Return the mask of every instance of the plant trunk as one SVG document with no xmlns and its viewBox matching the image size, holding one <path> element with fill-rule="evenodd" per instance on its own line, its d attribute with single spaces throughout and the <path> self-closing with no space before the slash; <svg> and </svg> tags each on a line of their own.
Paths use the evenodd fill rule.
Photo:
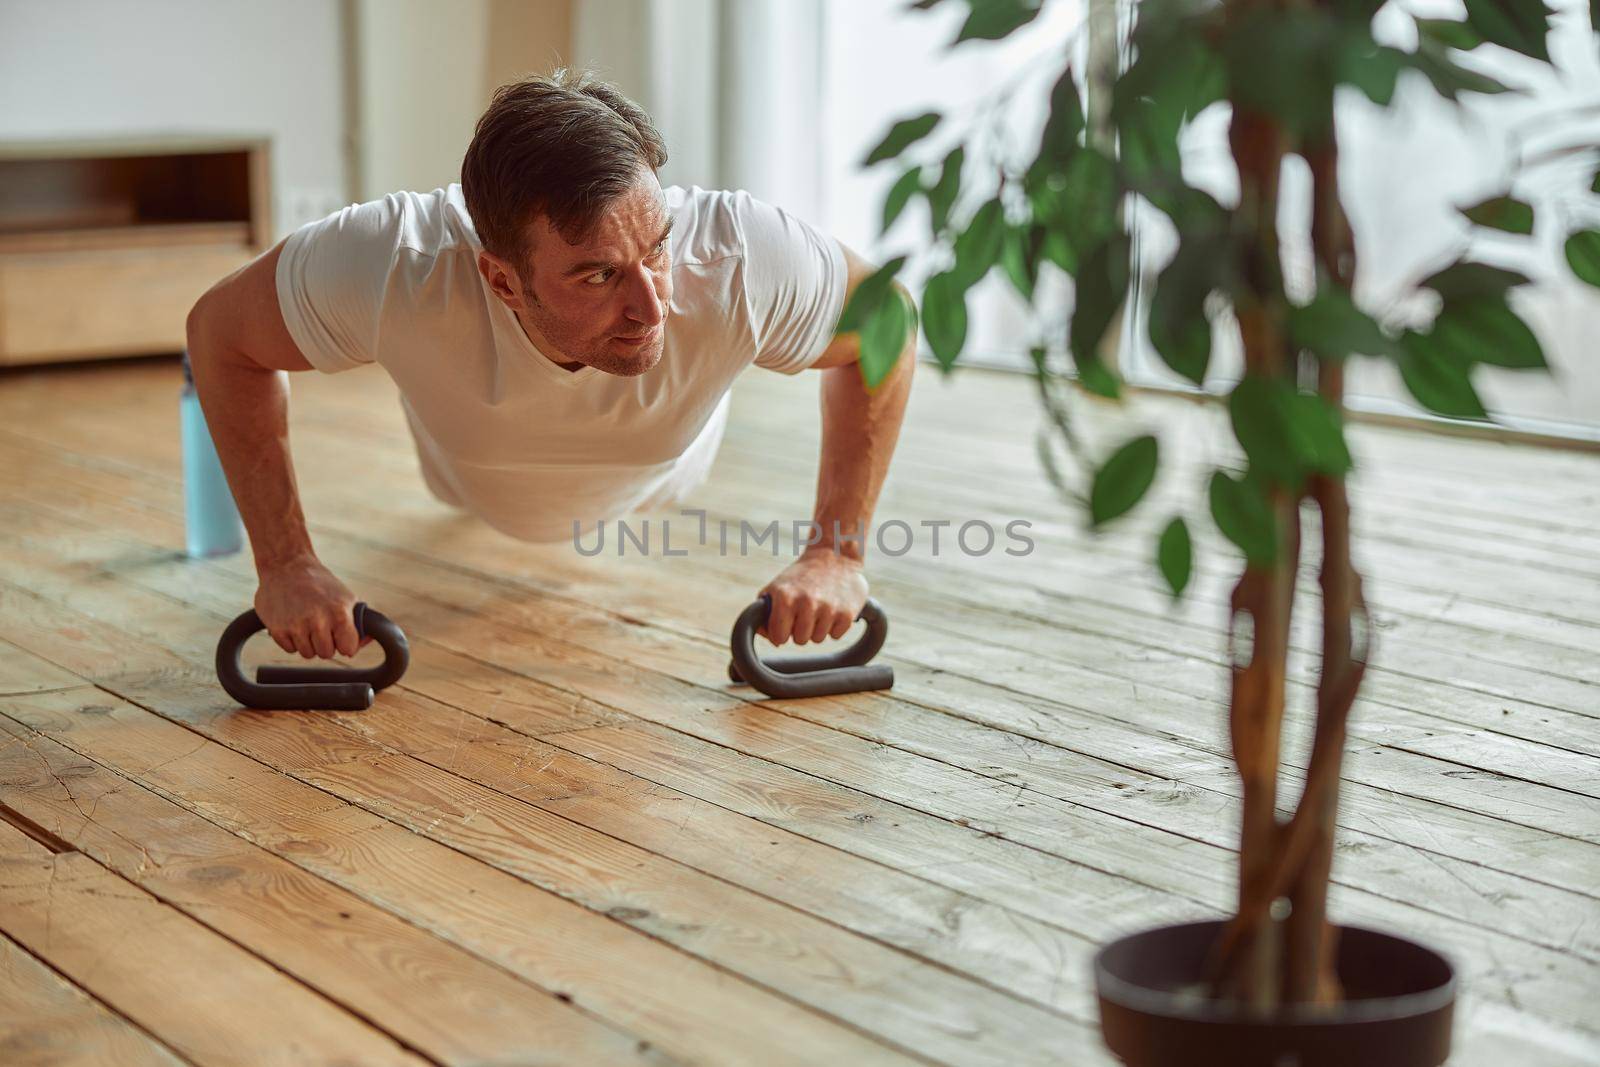
<svg viewBox="0 0 1600 1067">
<path fill-rule="evenodd" d="M 1332 1004 L 1342 997 L 1335 969 L 1337 941 L 1326 912 L 1347 721 L 1368 660 L 1371 632 L 1360 579 L 1350 559 L 1350 508 L 1343 476 L 1309 477 L 1303 490 L 1271 485 L 1267 497 L 1278 528 L 1277 554 L 1271 565 L 1248 564 L 1233 593 L 1230 629 L 1232 696 L 1230 720 L 1233 750 L 1243 790 L 1238 909 L 1212 952 L 1212 995 L 1238 1001 L 1265 1016 L 1285 1004 Z M 1276 224 L 1278 178 L 1286 148 L 1284 133 L 1272 120 L 1235 106 L 1229 140 L 1240 175 L 1241 209 L 1252 239 L 1243 259 L 1248 297 L 1237 302 L 1247 374 L 1294 381 L 1299 356 L 1286 339 L 1279 316 L 1286 305 L 1282 292 Z M 1321 518 L 1321 671 L 1317 689 L 1315 730 L 1303 794 L 1292 818 L 1281 824 L 1276 815 L 1289 632 L 1300 549 L 1300 500 L 1315 502 Z M 1302 150 L 1314 177 L 1312 240 L 1320 275 L 1348 290 L 1355 271 L 1355 249 L 1338 197 L 1336 144 L 1330 119 L 1327 136 Z M 1317 390 L 1336 411 L 1343 411 L 1343 365 L 1316 361 Z"/>
<path fill-rule="evenodd" d="M 1317 476 L 1310 481 L 1309 493 L 1320 511 L 1322 534 L 1322 628 L 1321 667 L 1316 698 L 1316 728 L 1303 797 L 1290 828 L 1305 837 L 1304 856 L 1289 893 L 1291 908 L 1286 933 L 1288 960 L 1283 994 L 1291 1002 L 1321 1004 L 1336 1003 L 1341 994 L 1334 968 L 1336 937 L 1325 915 L 1331 869 L 1341 768 L 1349 715 L 1368 661 L 1371 632 L 1360 578 L 1351 561 L 1349 502 L 1344 477 Z M 1331 281 L 1348 289 L 1353 281 L 1356 263 L 1352 236 L 1338 197 L 1336 143 L 1332 132 L 1305 153 L 1313 178 L 1312 243 L 1320 271 Z M 1342 413 L 1344 388 L 1342 363 L 1320 362 L 1317 387 L 1325 401 Z"/>
<path fill-rule="evenodd" d="M 1288 488 L 1274 485 L 1267 492 L 1277 532 L 1275 556 L 1270 564 L 1249 563 L 1232 594 L 1229 633 L 1231 672 L 1230 735 L 1243 793 L 1238 912 L 1214 955 L 1215 994 L 1247 1004 L 1264 1015 L 1278 1007 L 1284 974 L 1282 930 L 1272 916 L 1272 903 L 1278 896 L 1276 862 L 1282 836 L 1276 813 L 1289 632 L 1299 554 L 1298 504 Z M 1276 221 L 1279 177 L 1286 145 L 1282 131 L 1271 118 L 1235 107 L 1229 139 L 1240 177 L 1240 213 L 1247 221 L 1249 237 L 1243 265 L 1249 298 L 1236 302 L 1247 374 L 1282 379 L 1292 368 L 1281 320 L 1279 249 Z"/>
</svg>

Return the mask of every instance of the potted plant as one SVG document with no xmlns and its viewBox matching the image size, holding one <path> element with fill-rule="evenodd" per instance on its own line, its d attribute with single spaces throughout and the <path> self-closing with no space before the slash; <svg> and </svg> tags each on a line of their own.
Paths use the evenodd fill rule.
<svg viewBox="0 0 1600 1067">
<path fill-rule="evenodd" d="M 1206 491 L 1212 520 L 1245 560 L 1231 597 L 1231 744 L 1242 788 L 1237 909 L 1226 920 L 1150 930 L 1105 947 L 1095 961 L 1104 1037 L 1129 1064 L 1440 1064 L 1448 1054 L 1454 973 L 1437 953 L 1399 937 L 1332 924 L 1326 907 L 1346 724 L 1373 647 L 1361 576 L 1352 565 L 1343 396 L 1346 362 L 1356 356 L 1393 361 L 1414 398 L 1439 416 L 1485 419 L 1471 376 L 1476 365 L 1543 369 L 1542 346 L 1507 299 L 1526 276 L 1464 255 L 1421 279 L 1408 321 L 1377 321 L 1351 295 L 1359 254 L 1340 199 L 1335 87 L 1348 86 L 1387 108 L 1400 77 L 1422 77 L 1444 98 L 1511 91 L 1458 59 L 1487 43 L 1545 62 L 1549 12 L 1540 0 L 1467 0 L 1465 21 L 1417 18 L 1412 48 L 1379 44 L 1371 25 L 1384 0 L 1141 0 L 1122 55 L 1104 45 L 1115 18 L 1106 0 L 1091 0 L 1087 69 L 1064 62 L 1033 159 L 988 158 L 975 170 L 999 177 L 958 224 L 970 137 L 937 158 L 906 164 L 882 205 L 885 233 L 915 197 L 927 201 L 934 253 L 945 262 L 922 286 L 922 335 L 947 374 L 966 345 L 966 291 L 999 269 L 1036 312 L 1041 265 L 1052 263 L 1074 279 L 1071 312 L 1043 325 L 1031 357 L 1047 418 L 1043 455 L 1057 435 L 1086 467 L 1087 492 L 1074 490 L 1050 463 L 1051 479 L 1103 526 L 1135 507 L 1154 480 L 1160 458 L 1157 437 L 1142 434 L 1088 459 L 1066 412 L 1067 383 L 1113 401 L 1122 391 L 1108 340 L 1128 298 L 1143 288 L 1124 206 L 1136 199 L 1170 219 L 1179 246 L 1156 277 L 1138 325 L 1168 368 L 1201 387 L 1218 330 L 1234 330 L 1244 370 L 1225 398 L 1244 469 L 1211 471 Z M 1316 691 L 1315 730 L 1302 796 L 1287 821 L 1276 815 L 1290 617 L 1302 553 L 1302 513 L 1315 508 L 1320 552 L 1321 664 Z M 908 260 L 898 256 L 856 290 L 840 326 L 861 333 L 863 373 L 871 386 L 888 373 L 919 313 L 893 282 Z M 1238 202 L 1225 205 L 1183 178 L 1178 134 L 1212 106 L 1229 108 L 1228 142 L 1238 176 Z M 1308 229 L 1316 265 L 1315 292 L 1293 292 L 1280 263 L 1279 176 L 1287 156 L 1301 156 L 1313 177 Z M 920 0 L 910 8 L 963 7 L 965 20 L 956 41 L 1001 39 L 1036 18 L 1043 0 Z M 944 116 L 931 112 L 897 121 L 863 163 L 870 167 L 922 154 Z M 1166 524 L 1153 553 L 1174 597 L 1182 595 L 1193 563 L 1188 523 L 1179 515 Z M 1506 192 L 1462 210 L 1473 224 L 1512 234 L 1532 234 L 1534 210 Z M 1600 231 L 1565 233 L 1565 259 L 1582 280 L 1600 287 Z"/>
</svg>

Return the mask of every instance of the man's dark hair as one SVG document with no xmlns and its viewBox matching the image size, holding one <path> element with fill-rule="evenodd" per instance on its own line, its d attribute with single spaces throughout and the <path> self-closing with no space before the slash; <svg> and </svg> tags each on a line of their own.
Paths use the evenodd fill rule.
<svg viewBox="0 0 1600 1067">
<path fill-rule="evenodd" d="M 568 244 L 581 244 L 590 237 L 607 208 L 637 182 L 645 168 L 655 172 L 668 160 L 663 140 L 645 111 L 592 71 L 562 68 L 547 76 L 529 77 L 500 87 L 479 122 L 463 160 L 461 182 L 466 204 L 484 249 L 521 266 L 527 259 L 526 226 L 541 213 Z"/>
</svg>

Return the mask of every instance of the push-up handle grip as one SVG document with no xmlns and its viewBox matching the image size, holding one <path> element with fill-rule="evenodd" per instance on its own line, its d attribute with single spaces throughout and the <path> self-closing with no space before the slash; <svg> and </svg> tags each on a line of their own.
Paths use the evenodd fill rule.
<svg viewBox="0 0 1600 1067">
<path fill-rule="evenodd" d="M 246 707 L 267 710 L 305 709 L 320 710 L 365 710 L 371 706 L 376 692 L 398 681 L 409 665 L 409 646 L 403 631 L 384 615 L 361 602 L 354 606 L 354 620 L 358 638 L 370 636 L 385 650 L 385 659 L 378 667 L 364 668 L 264 665 L 258 668 L 255 681 L 247 679 L 239 657 L 248 638 L 266 628 L 253 608 L 238 617 L 224 631 L 217 646 L 216 667 L 219 680 L 229 695 Z"/>
<path fill-rule="evenodd" d="M 887 615 L 877 601 L 869 597 L 857 618 L 866 623 L 866 631 L 854 645 L 836 652 L 763 660 L 757 654 L 754 646 L 755 630 L 766 622 L 771 609 L 770 595 L 764 594 L 740 614 L 732 630 L 729 678 L 736 683 L 747 683 L 763 693 L 775 698 L 798 698 L 887 689 L 893 686 L 893 667 L 868 663 L 884 645 L 888 630 Z"/>
</svg>

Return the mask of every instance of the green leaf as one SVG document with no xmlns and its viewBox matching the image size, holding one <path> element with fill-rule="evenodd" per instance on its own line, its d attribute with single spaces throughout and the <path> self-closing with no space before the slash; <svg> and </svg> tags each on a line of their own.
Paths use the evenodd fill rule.
<svg viewBox="0 0 1600 1067">
<path fill-rule="evenodd" d="M 1069 327 L 1069 344 L 1074 361 L 1081 368 L 1087 361 L 1099 361 L 1099 346 L 1113 317 L 1123 301 L 1127 290 L 1129 241 L 1124 235 L 1098 245 L 1078 271 L 1074 306 Z"/>
<path fill-rule="evenodd" d="M 1548 63 L 1550 59 L 1546 44 L 1550 11 L 1541 0 L 1465 0 L 1469 24 L 1486 40 Z"/>
<path fill-rule="evenodd" d="M 1231 423 L 1236 437 L 1249 459 L 1251 468 L 1273 480 L 1288 485 L 1298 485 L 1301 479 L 1301 466 L 1290 447 L 1284 397 L 1293 387 L 1248 373 L 1230 393 L 1228 404 Z"/>
<path fill-rule="evenodd" d="M 1136 33 L 1137 59 L 1112 87 L 1112 116 L 1121 144 L 1120 159 L 1131 183 L 1163 211 L 1170 211 L 1169 198 L 1182 183 L 1177 137 L 1182 125 L 1227 93 L 1227 71 L 1221 57 L 1208 46 L 1203 35 L 1184 30 L 1192 21 L 1162 11 L 1146 15 Z"/>
<path fill-rule="evenodd" d="M 1082 261 L 1086 253 L 1109 237 L 1117 227 L 1117 207 L 1121 195 L 1113 163 L 1097 150 L 1085 149 L 1074 155 L 1062 172 L 1061 208 L 1047 220 L 1051 228 L 1060 230 L 1073 250 L 1077 260 Z"/>
<path fill-rule="evenodd" d="M 1092 394 L 1114 400 L 1120 398 L 1120 385 L 1118 379 L 1102 361 L 1097 358 L 1075 361 L 1076 379 L 1081 387 Z"/>
<path fill-rule="evenodd" d="M 1150 304 L 1148 329 L 1152 345 L 1165 364 L 1178 374 L 1197 385 L 1202 385 L 1208 368 L 1212 342 L 1212 328 L 1203 305 L 1213 289 L 1227 286 L 1231 271 L 1232 248 L 1226 240 L 1191 237 L 1180 245 L 1173 259 L 1159 274 Z"/>
<path fill-rule="evenodd" d="M 1169 286 L 1158 287 L 1150 305 L 1149 335 L 1153 346 L 1164 363 L 1176 373 L 1197 385 L 1202 385 L 1208 368 L 1212 342 L 1212 326 L 1203 309 L 1203 293 L 1200 301 L 1187 301 L 1188 295 Z"/>
<path fill-rule="evenodd" d="M 996 40 L 1006 37 L 1015 30 L 1031 21 L 1039 14 L 1040 0 L 968 0 L 972 9 L 953 45 L 971 39 Z"/>
<path fill-rule="evenodd" d="M 1420 285 L 1434 290 L 1447 301 L 1459 301 L 1483 297 L 1502 298 L 1509 289 L 1529 283 L 1529 279 L 1519 272 L 1475 262 L 1459 261 L 1420 281 Z"/>
<path fill-rule="evenodd" d="M 944 230 L 948 221 L 949 213 L 960 191 L 961 174 L 965 153 L 964 146 L 958 145 L 944 159 L 939 177 L 928 195 L 931 212 L 931 228 L 935 237 Z"/>
<path fill-rule="evenodd" d="M 1006 236 L 1006 223 L 1003 204 L 998 196 L 981 205 L 963 231 L 955 238 L 954 249 L 956 258 L 952 271 L 959 285 L 967 287 L 982 279 L 998 259 Z"/>
<path fill-rule="evenodd" d="M 1000 263 L 1013 286 L 1026 302 L 1032 303 L 1037 277 L 1039 252 L 1044 238 L 1044 232 L 1041 228 L 1026 226 L 1007 226 L 1000 256 Z"/>
<path fill-rule="evenodd" d="M 1303 135 L 1319 135 L 1331 123 L 1334 77 L 1331 59 L 1340 40 L 1339 26 L 1327 12 L 1311 10 L 1275 11 L 1255 8 L 1242 16 L 1228 34 L 1223 48 L 1228 70 L 1228 81 L 1233 99 L 1247 109 L 1278 117 L 1291 131 Z"/>
<path fill-rule="evenodd" d="M 1533 233 L 1534 211 L 1530 204 L 1507 195 L 1487 199 L 1479 203 L 1460 210 L 1468 219 L 1478 225 L 1513 233 L 1527 235 Z"/>
<path fill-rule="evenodd" d="M 922 308 L 924 334 L 932 351 L 941 366 L 948 370 L 958 359 L 966 338 L 968 320 L 965 288 L 954 284 L 950 272 L 940 272 L 929 279 L 925 287 Z"/>
<path fill-rule="evenodd" d="M 1594 193 L 1600 194 L 1600 170 L 1597 170 L 1590 187 L 1590 191 Z M 1600 18 L 1596 19 L 1597 24 L 1595 32 L 1600 34 Z M 1600 5 L 1600 0 L 1593 0 L 1598 5 Z M 1600 11 L 1596 13 L 1600 16 Z"/>
<path fill-rule="evenodd" d="M 1210 510 L 1213 518 L 1222 534 L 1241 550 L 1253 566 L 1268 566 L 1276 556 L 1277 545 L 1276 524 L 1258 483 L 1247 480 L 1237 480 L 1218 469 L 1211 476 L 1208 488 Z"/>
<path fill-rule="evenodd" d="M 1402 379 L 1413 397 L 1427 409 L 1441 415 L 1466 419 L 1485 419 L 1486 412 L 1470 381 L 1469 365 L 1457 362 L 1439 347 L 1431 335 L 1408 332 L 1401 337 L 1403 347 L 1398 363 Z"/>
<path fill-rule="evenodd" d="M 894 184 L 889 191 L 884 202 L 882 226 L 880 236 L 888 231 L 912 198 L 921 188 L 921 166 L 912 166 Z"/>
<path fill-rule="evenodd" d="M 1144 186 L 1135 184 L 1130 187 L 1151 201 L 1152 205 L 1168 215 L 1181 235 L 1219 235 L 1227 228 L 1225 224 L 1229 213 L 1209 194 L 1192 186 L 1177 184 L 1157 191 Z"/>
<path fill-rule="evenodd" d="M 1354 464 L 1344 436 L 1343 421 L 1340 412 L 1320 396 L 1314 393 L 1292 392 L 1287 399 L 1288 410 L 1287 415 L 1295 450 L 1306 471 L 1338 476 L 1351 470 Z"/>
<path fill-rule="evenodd" d="M 897 156 L 906 148 L 930 134 L 942 119 L 938 112 L 929 112 L 916 117 L 896 122 L 880 143 L 874 148 L 861 165 L 866 167 Z"/>
<path fill-rule="evenodd" d="M 1132 184 L 1148 193 L 1153 202 L 1163 200 L 1167 191 L 1182 184 L 1181 154 L 1177 145 L 1181 119 L 1176 112 L 1162 112 L 1156 102 L 1148 99 L 1139 99 L 1130 103 L 1124 111 L 1119 125 L 1120 161 Z M 1169 209 L 1166 203 L 1157 203 L 1164 210 Z"/>
<path fill-rule="evenodd" d="M 897 273 L 906 262 L 907 256 L 900 256 L 891 260 L 858 284 L 852 293 L 839 321 L 837 332 L 859 331 L 879 309 L 888 297 Z"/>
<path fill-rule="evenodd" d="M 1322 358 L 1340 360 L 1355 354 L 1374 356 L 1391 353 L 1394 348 L 1393 343 L 1370 317 L 1356 308 L 1348 292 L 1341 287 L 1329 285 L 1321 289 L 1310 304 L 1289 310 L 1288 323 L 1291 338 L 1297 346 L 1311 351 Z"/>
<path fill-rule="evenodd" d="M 1097 527 L 1127 512 L 1137 504 L 1154 480 L 1159 455 L 1157 439 L 1146 434 L 1124 444 L 1095 472 L 1090 493 L 1091 523 Z"/>
<path fill-rule="evenodd" d="M 1387 0 L 1336 0 L 1334 6 L 1339 14 L 1347 21 L 1364 26 L 1369 25 L 1379 10 L 1385 4 Z"/>
<path fill-rule="evenodd" d="M 1059 230 L 1047 230 L 1041 248 L 1041 255 L 1070 275 L 1076 275 L 1079 264 L 1076 253 L 1063 232 Z"/>
<path fill-rule="evenodd" d="M 1509 92 L 1508 87 L 1495 79 L 1460 66 L 1450 57 L 1448 48 L 1436 40 L 1424 36 L 1419 39 L 1417 51 L 1406 58 L 1409 65 L 1427 77 L 1439 95 L 1454 102 L 1462 92 L 1474 92 L 1482 94 L 1495 94 Z"/>
<path fill-rule="evenodd" d="M 1174 597 L 1180 597 L 1187 585 L 1192 572 L 1192 547 L 1187 525 L 1180 516 L 1171 520 L 1160 536 L 1157 553 L 1159 567 Z"/>
<path fill-rule="evenodd" d="M 860 331 L 859 362 L 863 379 L 869 389 L 874 388 L 886 378 L 902 355 L 912 331 L 916 328 L 916 309 L 904 292 L 897 286 Z"/>
<path fill-rule="evenodd" d="M 1235 435 L 1249 459 L 1251 470 L 1282 484 L 1296 487 L 1310 473 L 1342 474 L 1351 468 L 1351 459 L 1343 437 L 1342 422 L 1337 412 L 1317 395 L 1299 392 L 1288 382 L 1247 374 L 1229 395 L 1229 412 Z"/>
<path fill-rule="evenodd" d="M 1569 236 L 1564 245 L 1565 256 L 1569 265 L 1577 277 L 1593 286 L 1600 287 L 1600 231 L 1585 230 L 1576 232 Z M 1600 176 L 1596 176 L 1597 191 L 1600 191 Z"/>
<path fill-rule="evenodd" d="M 1522 319 L 1504 301 L 1479 300 L 1470 302 L 1454 303 L 1447 302 L 1433 324 L 1431 336 L 1438 351 L 1464 366 L 1477 363 L 1520 369 L 1544 368 L 1546 364 L 1539 341 Z"/>
<path fill-rule="evenodd" d="M 1211 104 L 1224 98 L 1227 92 L 1227 71 L 1222 56 L 1212 49 L 1205 34 L 1190 31 L 1199 28 L 1195 20 L 1157 20 L 1146 17 L 1136 29 L 1138 52 L 1135 61 L 1113 86 L 1113 117 L 1119 118 L 1136 102 L 1148 102 L 1175 127 L 1183 121 L 1192 119 Z"/>
<path fill-rule="evenodd" d="M 1482 36 L 1467 22 L 1443 19 L 1417 18 L 1415 21 L 1420 35 L 1430 39 L 1445 47 L 1463 50 L 1471 50 L 1483 42 Z"/>
<path fill-rule="evenodd" d="M 1408 57 L 1397 49 L 1377 44 L 1364 30 L 1346 32 L 1342 37 L 1334 59 L 1335 81 L 1355 86 L 1373 102 L 1381 106 L 1389 106 L 1399 73 L 1405 67 Z"/>
<path fill-rule="evenodd" d="M 1049 99 L 1050 111 L 1041 136 L 1038 159 L 1053 162 L 1065 160 L 1077 149 L 1079 139 L 1085 127 L 1084 114 L 1070 64 L 1065 68 L 1052 89 Z"/>
</svg>

